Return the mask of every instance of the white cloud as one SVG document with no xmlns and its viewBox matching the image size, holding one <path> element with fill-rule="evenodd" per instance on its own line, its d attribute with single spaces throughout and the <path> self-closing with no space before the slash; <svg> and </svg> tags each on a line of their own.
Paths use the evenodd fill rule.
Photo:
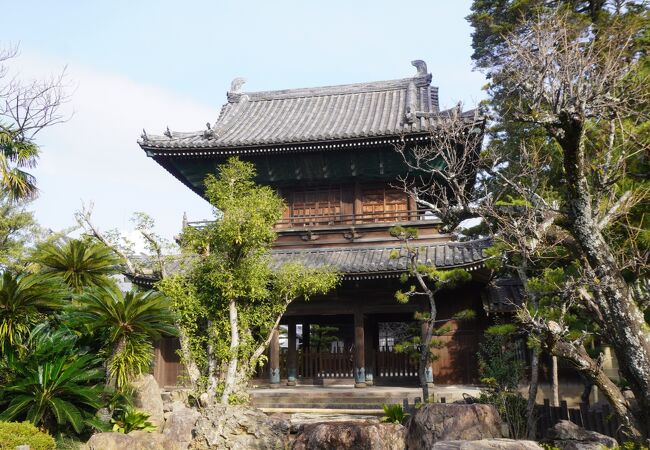
<svg viewBox="0 0 650 450">
<path fill-rule="evenodd" d="M 73 63 L 68 66 L 69 79 L 76 87 L 65 110 L 73 115 L 69 121 L 46 130 L 38 135 L 37 142 L 42 147 L 42 156 L 38 166 L 34 171 L 41 193 L 34 205 L 37 217 L 42 225 L 56 230 L 73 223 L 73 212 L 80 207 L 81 201 L 95 201 L 95 220 L 102 229 L 114 228 L 131 229 L 129 219 L 133 211 L 144 211 L 156 219 L 159 231 L 170 239 L 180 228 L 183 211 L 187 211 L 190 220 L 210 217 L 210 206 L 145 155 L 136 142 L 143 128 L 160 135 L 168 124 L 171 129 L 184 131 L 201 129 L 207 121 L 215 121 L 219 105 L 206 106 L 153 86 L 137 83 L 121 76 L 103 73 Z M 45 59 L 35 55 L 23 53 L 16 62 L 20 67 L 20 77 L 42 76 L 60 71 L 64 63 Z"/>
</svg>

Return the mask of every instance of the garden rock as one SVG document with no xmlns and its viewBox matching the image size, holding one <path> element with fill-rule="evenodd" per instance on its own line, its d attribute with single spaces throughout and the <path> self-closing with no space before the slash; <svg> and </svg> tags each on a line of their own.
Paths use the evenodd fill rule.
<svg viewBox="0 0 650 450">
<path fill-rule="evenodd" d="M 134 401 L 136 408 L 150 414 L 149 421 L 158 427 L 162 425 L 164 421 L 164 407 L 162 398 L 160 388 L 152 374 L 143 374 L 131 383 L 135 389 L 135 396 Z"/>
<path fill-rule="evenodd" d="M 195 450 L 228 449 L 232 450 L 277 449 L 285 449 L 288 444 L 288 435 L 289 429 L 287 421 L 268 416 L 258 409 L 240 406 L 229 406 L 216 404 L 204 409 L 194 428 L 194 438 L 189 448 Z"/>
<path fill-rule="evenodd" d="M 532 441 L 505 439 L 484 439 L 482 440 L 464 441 L 460 440 L 450 441 L 441 441 L 437 442 L 433 445 L 432 450 L 544 450 L 538 443 Z"/>
<path fill-rule="evenodd" d="M 168 441 L 175 442 L 184 449 L 187 449 L 193 438 L 193 429 L 201 415 L 198 411 L 186 407 L 181 403 L 177 404 L 175 403 L 169 416 L 165 422 L 162 434 Z"/>
<path fill-rule="evenodd" d="M 501 422 L 498 412 L 492 405 L 476 404 L 461 404 L 432 403 L 424 405 L 416 411 L 409 422 L 406 441 L 408 449 L 415 450 L 430 450 L 437 441 L 466 441 L 501 438 Z"/>
<path fill-rule="evenodd" d="M 304 425 L 294 442 L 292 450 L 321 450 L 336 449 L 344 450 L 351 449 L 374 450 L 404 450 L 406 429 L 400 424 L 376 423 L 362 421 L 352 421 L 348 422 L 335 422 Z"/>
<path fill-rule="evenodd" d="M 561 450 L 598 450 L 604 448 L 611 448 L 617 446 L 617 442 L 614 438 L 592 431 L 587 430 L 568 420 L 562 420 L 546 431 L 545 438 Z"/>
<path fill-rule="evenodd" d="M 134 439 L 128 435 L 115 432 L 111 432 L 107 433 L 99 433 L 95 434 L 89 439 L 85 445 L 87 450 L 120 450 L 128 448 L 132 448 Z"/>
</svg>

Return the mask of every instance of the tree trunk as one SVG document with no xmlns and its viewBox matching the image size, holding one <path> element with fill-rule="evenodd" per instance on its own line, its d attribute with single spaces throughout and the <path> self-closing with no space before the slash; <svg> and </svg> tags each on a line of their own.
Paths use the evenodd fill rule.
<svg viewBox="0 0 650 450">
<path fill-rule="evenodd" d="M 533 348 L 531 359 L 530 374 L 530 381 L 528 393 L 527 412 L 527 429 L 528 437 L 531 441 L 536 439 L 536 431 L 537 425 L 535 413 L 535 409 L 539 380 L 539 348 Z"/>
<path fill-rule="evenodd" d="M 230 394 L 234 392 L 237 379 L 239 341 L 238 312 L 235 299 L 230 299 L 229 304 L 229 311 L 230 333 L 231 338 L 230 347 L 229 362 L 224 383 L 224 388 L 221 399 L 221 404 L 228 404 Z"/>
<path fill-rule="evenodd" d="M 116 357 L 118 353 L 124 350 L 126 346 L 126 336 L 121 336 L 118 340 L 114 346 L 112 351 L 111 356 L 106 363 L 106 383 L 105 383 L 107 387 L 113 385 L 117 388 L 118 378 L 113 376 L 111 373 L 111 368 Z"/>
<path fill-rule="evenodd" d="M 579 118 L 565 117 L 562 129 L 563 135 L 556 134 L 556 138 L 563 148 L 564 168 L 567 180 L 567 195 L 569 229 L 587 260 L 596 277 L 594 281 L 594 297 L 607 320 L 603 324 L 604 336 L 614 349 L 622 372 L 632 389 L 641 409 L 641 427 L 647 437 L 650 433 L 650 333 L 642 313 L 632 296 L 610 247 L 605 240 L 595 219 L 592 209 L 592 199 L 586 172 L 583 123 Z"/>
<path fill-rule="evenodd" d="M 416 271 L 415 274 L 417 280 L 421 288 L 426 294 L 429 301 L 430 315 L 422 343 L 422 347 L 420 355 L 420 360 L 419 377 L 423 392 L 423 403 L 429 403 L 430 399 L 427 376 L 427 369 L 430 367 L 432 358 L 430 345 L 433 335 L 433 331 L 437 314 L 437 308 L 435 298 L 435 294 L 427 285 L 420 273 Z"/>
<path fill-rule="evenodd" d="M 586 376 L 601 390 L 608 400 L 614 412 L 618 417 L 621 423 L 621 427 L 628 438 L 639 441 L 642 435 L 639 423 L 631 410 L 628 402 L 616 384 L 609 378 L 598 364 L 588 354 L 583 346 L 577 346 L 562 340 L 557 340 L 551 344 L 551 350 L 554 355 L 559 356 L 568 360 L 582 373 Z"/>
<path fill-rule="evenodd" d="M 177 322 L 176 326 L 179 332 L 179 338 L 182 361 L 187 371 L 192 390 L 196 390 L 198 381 L 201 375 L 200 371 L 195 362 L 190 350 L 189 339 L 187 335 L 184 331 L 181 324 Z"/>
<path fill-rule="evenodd" d="M 552 406 L 556 407 L 560 406 L 559 391 L 558 368 L 558 363 L 557 356 L 553 355 L 551 357 L 551 396 Z"/>
</svg>

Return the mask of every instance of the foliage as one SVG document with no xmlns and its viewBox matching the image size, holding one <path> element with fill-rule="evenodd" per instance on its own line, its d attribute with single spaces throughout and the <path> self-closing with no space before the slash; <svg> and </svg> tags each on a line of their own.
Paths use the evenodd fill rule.
<svg viewBox="0 0 650 450">
<path fill-rule="evenodd" d="M 102 342 L 102 346 L 108 357 L 110 376 L 117 386 L 123 386 L 130 378 L 148 368 L 152 351 L 151 341 L 169 335 L 176 336 L 175 317 L 172 311 L 170 299 L 158 291 L 136 292 L 123 293 L 110 288 L 96 288 L 80 295 L 75 306 L 70 312 L 70 320 L 83 325 Z"/>
<path fill-rule="evenodd" d="M 234 384 L 243 385 L 258 363 L 269 340 L 271 331 L 290 302 L 301 297 L 306 300 L 315 295 L 325 293 L 338 283 L 339 275 L 330 269 L 311 269 L 296 263 L 289 263 L 275 270 L 271 269 L 269 253 L 276 236 L 273 226 L 281 217 L 285 205 L 281 198 L 269 187 L 254 184 L 255 169 L 252 164 L 233 158 L 219 168 L 217 176 L 208 176 L 205 181 L 206 196 L 219 212 L 217 220 L 200 229 L 186 227 L 180 239 L 190 262 L 184 274 L 169 277 L 159 282 L 159 288 L 173 299 L 183 333 L 187 337 L 188 347 L 207 384 L 207 389 L 212 396 L 220 392 L 223 403 L 229 400 L 235 389 Z"/>
<path fill-rule="evenodd" d="M 397 351 L 411 351 L 416 350 L 419 355 L 419 377 L 425 402 L 429 401 L 430 397 L 428 389 L 427 371 L 432 361 L 436 359 L 435 350 L 443 347 L 445 343 L 433 337 L 443 335 L 449 331 L 447 326 L 436 327 L 437 315 L 436 294 L 442 290 L 455 288 L 460 284 L 471 280 L 471 275 L 463 269 L 437 270 L 434 265 L 421 262 L 420 253 L 420 248 L 412 243 L 418 236 L 418 230 L 414 228 L 407 228 L 400 226 L 390 227 L 389 233 L 401 242 L 402 248 L 391 253 L 391 259 L 404 259 L 409 274 L 402 274 L 401 283 L 407 283 L 410 279 L 415 281 L 407 290 L 400 290 L 395 293 L 396 300 L 401 303 L 407 303 L 413 296 L 423 296 L 428 300 L 429 312 L 416 314 L 415 318 L 422 321 L 425 331 L 422 339 L 416 335 L 409 341 L 403 342 L 397 346 Z M 457 319 L 469 319 L 474 317 L 474 313 L 470 311 L 460 311 Z"/>
<path fill-rule="evenodd" d="M 382 407 L 384 412 L 384 416 L 381 419 L 382 422 L 398 424 L 404 425 L 410 415 L 410 414 L 404 412 L 402 405 L 396 404 L 383 404 Z"/>
<path fill-rule="evenodd" d="M 514 346 L 517 335 L 513 332 L 517 329 L 511 324 L 498 324 L 487 329 L 479 346 L 478 359 L 480 380 L 485 385 L 480 394 L 479 398 L 480 402 L 494 405 L 503 419 L 508 423 L 510 437 L 518 439 L 528 437 L 527 420 L 527 400 L 517 392 L 518 387 L 523 378 L 525 366 L 524 362 L 518 359 Z"/>
<path fill-rule="evenodd" d="M 98 382 L 103 378 L 103 372 L 100 367 L 101 362 L 96 356 L 88 354 L 76 346 L 77 338 L 65 330 L 52 331 L 43 326 L 35 329 L 31 336 L 29 351 L 24 359 L 13 361 L 14 380 L 0 388 L 0 403 L 6 407 L 0 415 L 0 420 L 26 420 L 53 433 L 66 430 L 69 426 L 78 434 L 93 422 L 94 413 L 101 405 L 101 395 L 103 388 Z"/>
<path fill-rule="evenodd" d="M 22 274 L 16 275 L 8 271 L 0 274 L 0 352 L 5 353 L 11 347 L 17 350 L 29 333 L 30 328 L 44 319 L 46 313 L 61 308 L 67 292 L 58 281 L 49 276 Z"/>
<path fill-rule="evenodd" d="M 7 195 L 0 192 L 0 270 L 17 270 L 23 265 L 29 245 L 34 241 L 34 237 L 38 234 L 40 230 L 32 212 L 27 210 L 27 201 L 11 201 Z"/>
<path fill-rule="evenodd" d="M 90 239 L 68 239 L 55 242 L 46 242 L 38 246 L 31 258 L 33 262 L 38 264 L 42 273 L 50 274 L 60 277 L 74 292 L 79 293 L 87 288 L 100 287 L 115 287 L 115 282 L 108 277 L 119 273 L 121 268 L 121 260 L 112 249 L 101 243 Z"/>
<path fill-rule="evenodd" d="M 320 352 L 329 348 L 332 343 L 340 340 L 338 336 L 334 335 L 339 331 L 339 328 L 334 326 L 321 325 L 317 324 L 309 324 L 309 342 L 310 350 L 312 349 L 316 352 Z M 303 337 L 306 332 L 303 328 Z"/>
<path fill-rule="evenodd" d="M 524 376 L 525 363 L 518 358 L 515 349 L 514 332 L 517 328 L 511 324 L 500 324 L 489 327 L 485 332 L 484 337 L 479 346 L 478 358 L 480 378 L 482 383 L 486 384 L 490 392 L 512 392 L 517 389 Z"/>
<path fill-rule="evenodd" d="M 12 450 L 21 445 L 28 445 L 31 450 L 52 450 L 56 449 L 56 444 L 54 438 L 48 434 L 41 431 L 29 422 L 0 422 L 0 450 Z"/>
<path fill-rule="evenodd" d="M 150 416 L 147 412 L 140 411 L 132 407 L 127 407 L 118 411 L 118 414 L 110 421 L 113 425 L 112 430 L 116 432 L 127 434 L 132 431 L 139 430 L 147 432 L 152 432 L 156 430 L 156 426 L 148 420 Z"/>
<path fill-rule="evenodd" d="M 34 177 L 25 170 L 35 167 L 40 152 L 34 138 L 39 131 L 64 120 L 59 111 L 61 104 L 66 101 L 64 74 L 44 80 L 30 80 L 24 83 L 17 75 L 10 72 L 9 63 L 18 53 L 17 47 L 10 46 L 6 48 L 0 48 L 0 193 L 5 194 L 13 201 L 34 198 L 37 193 Z"/>
</svg>

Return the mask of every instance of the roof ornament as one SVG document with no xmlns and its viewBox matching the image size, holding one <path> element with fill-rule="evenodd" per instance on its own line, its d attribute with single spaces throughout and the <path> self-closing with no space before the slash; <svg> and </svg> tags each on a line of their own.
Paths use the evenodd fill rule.
<svg viewBox="0 0 650 450">
<path fill-rule="evenodd" d="M 216 133 L 214 129 L 212 128 L 210 123 L 208 121 L 206 124 L 206 128 L 207 128 L 203 133 L 203 137 L 206 139 L 212 139 L 216 137 Z"/>
<path fill-rule="evenodd" d="M 416 76 L 420 77 L 428 75 L 427 66 L 426 62 L 422 60 L 415 60 L 411 61 L 411 63 L 417 70 Z"/>
<path fill-rule="evenodd" d="M 149 139 L 145 129 L 143 128 L 141 136 L 142 141 L 144 142 L 148 142 Z"/>
<path fill-rule="evenodd" d="M 167 127 L 164 133 L 165 136 L 171 139 L 172 138 L 172 134 L 168 126 Z"/>
<path fill-rule="evenodd" d="M 244 83 L 246 83 L 246 79 L 242 77 L 238 77 L 232 80 L 230 89 L 229 93 L 235 94 L 240 93 L 241 93 L 241 88 Z"/>
<path fill-rule="evenodd" d="M 405 117 L 406 122 L 410 124 L 414 123 L 416 119 L 417 109 L 417 89 L 414 83 L 411 81 L 407 88 L 406 94 Z"/>
</svg>

